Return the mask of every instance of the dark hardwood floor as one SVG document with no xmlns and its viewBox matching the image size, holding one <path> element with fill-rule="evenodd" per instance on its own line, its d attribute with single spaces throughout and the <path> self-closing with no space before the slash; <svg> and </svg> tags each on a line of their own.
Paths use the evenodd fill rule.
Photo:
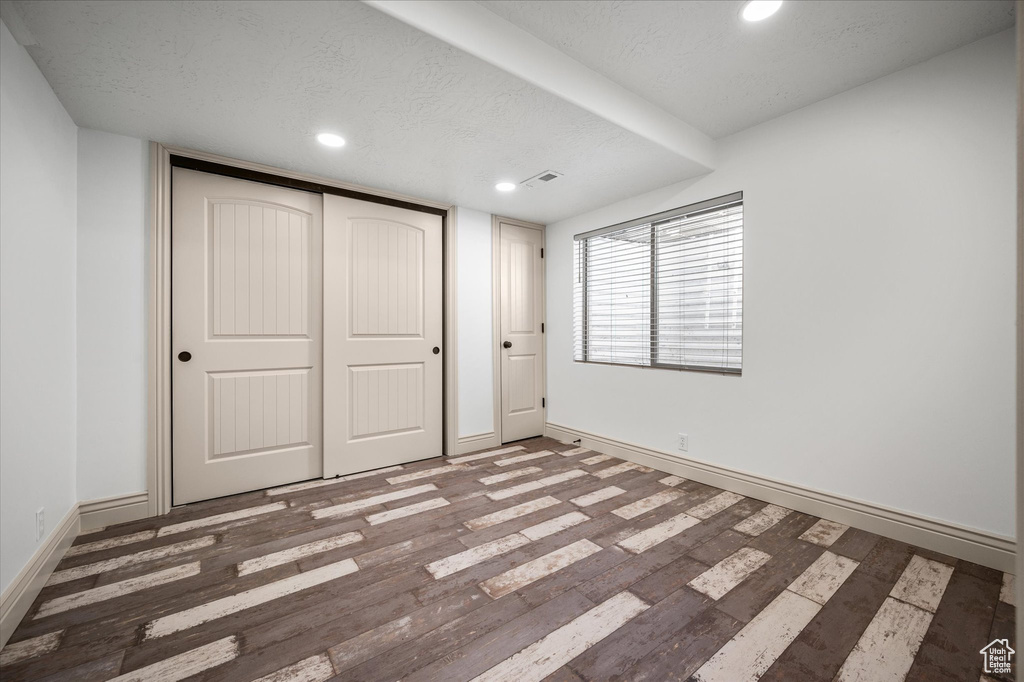
<svg viewBox="0 0 1024 682">
<path fill-rule="evenodd" d="M 670 680 L 865 680 L 984 680 L 980 649 L 994 639 L 1013 638 L 1012 579 L 993 570 L 547 439 L 533 439 L 500 450 L 250 493 L 176 509 L 170 514 L 84 534 L 77 539 L 0 655 L 2 680 L 302 680 Z"/>
</svg>

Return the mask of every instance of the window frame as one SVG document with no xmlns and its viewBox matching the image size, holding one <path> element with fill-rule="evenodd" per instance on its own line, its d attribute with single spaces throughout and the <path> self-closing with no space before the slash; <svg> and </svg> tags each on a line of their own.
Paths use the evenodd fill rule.
<svg viewBox="0 0 1024 682">
<path fill-rule="evenodd" d="M 573 358 L 575 363 L 652 369 L 699 372 L 741 377 L 743 369 L 743 337 L 742 314 L 745 297 L 745 279 L 741 278 L 745 265 L 745 247 L 741 253 L 740 261 L 741 279 L 740 288 L 741 311 L 740 348 L 740 366 L 735 368 L 672 364 L 658 361 L 658 329 L 660 324 L 658 308 L 658 245 L 657 234 L 658 224 L 669 220 L 682 218 L 712 211 L 737 204 L 744 206 L 743 192 L 739 191 L 703 201 L 586 232 L 574 235 L 574 242 L 579 242 L 579 278 L 581 282 L 581 302 L 580 329 L 575 328 L 575 318 L 573 332 L 575 345 L 577 333 L 582 333 L 586 339 L 589 335 L 589 290 L 588 281 L 589 239 L 633 227 L 650 223 L 651 238 L 650 247 L 650 325 L 648 333 L 649 351 L 649 363 L 614 362 L 589 359 L 590 351 L 589 344 L 584 342 L 581 349 L 582 359 Z M 741 227 L 741 240 L 745 233 L 745 214 Z"/>
</svg>

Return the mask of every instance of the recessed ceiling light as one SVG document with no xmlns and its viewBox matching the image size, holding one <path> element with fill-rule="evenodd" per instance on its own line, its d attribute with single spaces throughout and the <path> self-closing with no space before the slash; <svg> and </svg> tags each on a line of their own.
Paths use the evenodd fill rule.
<svg viewBox="0 0 1024 682">
<path fill-rule="evenodd" d="M 316 136 L 317 141 L 326 146 L 333 147 L 341 147 L 345 145 L 345 140 L 341 136 L 331 133 L 325 133 L 321 133 Z"/>
<path fill-rule="evenodd" d="M 505 192 L 510 192 L 516 189 L 516 184 L 509 182 L 499 182 L 495 187 L 498 191 Z"/>
<path fill-rule="evenodd" d="M 746 20 L 752 22 L 760 21 L 769 17 L 776 13 L 782 5 L 783 0 L 751 0 L 743 6 L 741 16 Z"/>
</svg>

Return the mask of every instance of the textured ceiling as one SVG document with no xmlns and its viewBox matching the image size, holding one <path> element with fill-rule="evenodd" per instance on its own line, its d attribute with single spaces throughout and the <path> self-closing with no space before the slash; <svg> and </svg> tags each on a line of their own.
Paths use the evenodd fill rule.
<svg viewBox="0 0 1024 682">
<path fill-rule="evenodd" d="M 593 69 L 656 104 L 714 138 L 731 134 L 1013 26 L 1013 0 L 883 0 L 787 1 L 776 15 L 756 25 L 737 20 L 742 1 L 657 2 L 643 1 L 484 0 L 480 4 Z"/>
<path fill-rule="evenodd" d="M 27 48 L 77 125 L 187 147 L 530 220 L 549 223 L 687 177 L 689 164 L 662 148 L 358 2 L 18 2 L 15 8 L 38 44 Z M 503 195 L 493 189 L 498 180 L 520 181 L 550 168 L 566 175 L 550 186 Z M 340 151 L 323 148 L 312 137 L 319 130 L 336 130 L 349 141 Z"/>
<path fill-rule="evenodd" d="M 694 165 L 648 140 L 360 2 L 251 1 L 145 2 L 7 0 L 31 44 L 27 48 L 77 125 L 220 154 L 538 222 L 551 222 L 687 178 Z M 1013 25 L 1011 0 L 787 2 L 777 16 L 757 25 L 738 20 L 739 2 L 538 2 L 517 0 L 480 3 L 486 8 L 714 138 L 740 130 Z M 549 186 L 502 195 L 493 189 L 498 180 L 520 181 L 550 168 L 566 175 Z M 350 144 L 332 151 L 312 139 L 321 129 L 341 133 Z"/>
</svg>

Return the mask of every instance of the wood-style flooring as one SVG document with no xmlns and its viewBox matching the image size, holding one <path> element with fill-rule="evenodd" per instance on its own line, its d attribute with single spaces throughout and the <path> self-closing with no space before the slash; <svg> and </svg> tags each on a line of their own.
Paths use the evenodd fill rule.
<svg viewBox="0 0 1024 682">
<path fill-rule="evenodd" d="M 2 680 L 202 680 L 247 681 L 400 680 L 527 680 L 874 681 L 984 681 L 980 648 L 1014 632 L 1012 578 L 993 570 L 549 439 L 534 439 L 501 449 L 250 493 L 175 509 L 171 514 L 83 534 L 68 551 L 0 656 Z"/>
</svg>

